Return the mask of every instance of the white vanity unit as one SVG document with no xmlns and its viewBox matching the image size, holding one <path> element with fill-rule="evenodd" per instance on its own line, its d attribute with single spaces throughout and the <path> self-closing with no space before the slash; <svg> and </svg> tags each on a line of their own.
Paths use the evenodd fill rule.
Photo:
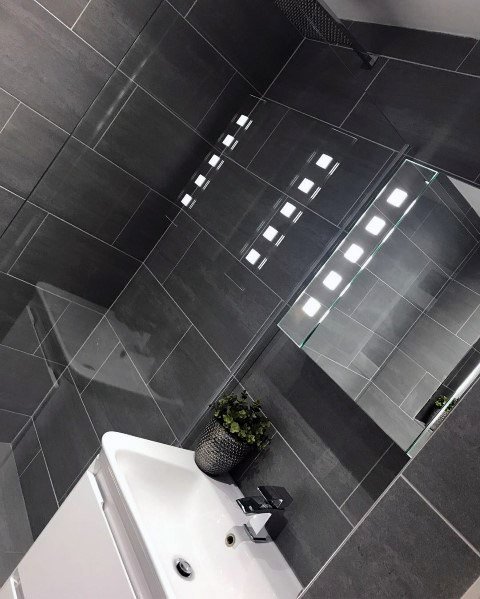
<svg viewBox="0 0 480 599">
<path fill-rule="evenodd" d="M 104 436 L 102 452 L 79 482 L 0 591 L 0 599 L 185 599 L 229 598 L 296 599 L 302 587 L 274 543 L 254 543 L 240 533 L 248 519 L 235 503 L 242 494 L 235 485 L 213 479 L 203 474 L 194 463 L 193 452 L 117 433 L 108 433 Z M 238 541 L 231 547 L 225 541 L 235 532 Z"/>
</svg>

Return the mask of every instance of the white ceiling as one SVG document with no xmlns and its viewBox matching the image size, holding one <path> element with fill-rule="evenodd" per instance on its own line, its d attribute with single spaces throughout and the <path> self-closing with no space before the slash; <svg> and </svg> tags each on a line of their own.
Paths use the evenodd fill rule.
<svg viewBox="0 0 480 599">
<path fill-rule="evenodd" d="M 480 0 L 325 0 L 335 13 L 340 18 L 427 30 L 480 38 Z"/>
</svg>

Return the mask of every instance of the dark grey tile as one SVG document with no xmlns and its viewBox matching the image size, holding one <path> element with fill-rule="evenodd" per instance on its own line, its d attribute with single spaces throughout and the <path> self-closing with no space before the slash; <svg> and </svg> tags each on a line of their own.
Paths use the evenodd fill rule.
<svg viewBox="0 0 480 599">
<path fill-rule="evenodd" d="M 172 300 L 154 277 L 146 268 L 142 267 L 113 305 L 107 317 L 145 381 L 149 380 L 176 345 L 190 326 L 189 322 L 176 304 Z"/>
<path fill-rule="evenodd" d="M 473 323 L 469 320 L 477 308 L 480 304 L 480 297 L 468 288 L 460 284 L 453 280 L 451 280 L 442 291 L 428 310 L 428 315 L 440 324 L 448 329 L 456 335 L 465 324 L 467 334 L 473 330 L 471 328 Z M 471 343 L 475 343 L 479 336 L 476 336 Z"/>
<path fill-rule="evenodd" d="M 253 88 L 239 74 L 235 73 L 226 86 L 209 108 L 197 126 L 197 131 L 212 143 L 217 142 L 222 133 L 226 131 L 229 126 L 233 126 L 239 115 L 244 113 L 239 112 L 239 108 L 245 100 L 251 98 L 250 94 L 255 93 Z"/>
<path fill-rule="evenodd" d="M 47 363 L 42 359 L 4 347 L 0 347 L 0 375 L 2 383 L 0 398 L 0 408 L 22 414 L 31 415 L 41 402 L 48 392 L 52 384 L 52 378 Z"/>
<path fill-rule="evenodd" d="M 448 281 L 448 277 L 444 271 L 440 269 L 437 265 L 430 261 L 427 265 L 404 293 L 404 297 L 418 308 L 422 310 L 426 309 Z"/>
<path fill-rule="evenodd" d="M 179 12 L 184 16 L 189 10 L 192 7 L 196 0 L 171 0 L 169 3 Z"/>
<path fill-rule="evenodd" d="M 350 367 L 364 376 L 370 378 L 374 376 L 385 361 L 394 348 L 394 345 L 384 339 L 373 333 L 365 344 L 359 351 L 351 363 Z"/>
<path fill-rule="evenodd" d="M 398 343 L 409 329 L 415 322 L 421 313 L 417 308 L 408 302 L 400 295 L 393 290 L 380 280 L 378 280 L 370 292 L 352 314 L 353 318 L 381 336 L 385 339 L 394 344 Z"/>
<path fill-rule="evenodd" d="M 87 4 L 88 4 L 88 0 L 41 0 L 40 4 L 42 4 L 47 10 L 53 14 L 69 27 L 73 25 Z"/>
<path fill-rule="evenodd" d="M 396 349 L 389 357 L 375 377 L 373 381 L 384 393 L 398 405 L 402 404 L 406 397 L 421 380 L 425 374 L 425 370 L 417 364 L 399 349 Z"/>
<path fill-rule="evenodd" d="M 441 382 L 433 377 L 430 373 L 426 373 L 420 381 L 407 396 L 401 405 L 402 410 L 406 412 L 412 418 L 416 417 L 417 415 L 440 386 Z"/>
<path fill-rule="evenodd" d="M 241 381 L 254 398 L 261 400 L 266 413 L 293 449 L 339 506 L 346 499 L 390 445 L 391 441 L 333 380 L 299 348 L 294 345 L 285 335 L 279 332 Z"/>
<path fill-rule="evenodd" d="M 113 350 L 119 342 L 118 338 L 114 332 L 106 317 L 103 318 L 82 346 L 69 365 L 69 369 L 76 386 L 81 394 L 85 388 L 93 378 Z"/>
<path fill-rule="evenodd" d="M 362 393 L 358 399 L 357 403 L 390 438 L 406 452 L 408 449 L 424 429 L 422 425 L 408 416 L 387 396 L 377 387 L 371 383 Z"/>
<path fill-rule="evenodd" d="M 203 232 L 192 245 L 165 283 L 165 287 L 216 351 L 227 364 L 232 364 L 238 357 L 268 318 L 279 302 L 279 298 L 237 261 L 212 238 Z"/>
<path fill-rule="evenodd" d="M 291 107 L 334 124 L 339 125 L 360 98 L 364 90 L 384 64 L 385 59 L 379 59 L 372 70 L 362 69 L 360 60 L 355 53 L 345 49 L 337 48 L 333 49 L 325 44 L 307 40 L 302 45 L 269 91 L 268 96 Z"/>
<path fill-rule="evenodd" d="M 72 131 L 114 69 L 107 61 L 32 0 L 7 0 L 2 5 L 0 15 L 0 36 L 4 42 L 9 58 L 2 61 L 0 68 L 0 78 L 4 88 L 65 129 Z M 28 63 L 29 69 L 23 68 Z"/>
<path fill-rule="evenodd" d="M 34 304 L 35 288 L 23 282 L 3 274 L 0 274 L 0 342 L 4 345 L 30 353 L 33 353 L 38 346 L 38 339 L 35 333 L 33 322 L 27 311 L 27 306 Z"/>
<path fill-rule="evenodd" d="M 225 5 L 223 11 L 218 11 L 215 0 L 198 0 L 188 16 L 188 20 L 255 86 L 263 91 L 282 67 L 301 40 L 300 35 L 276 5 L 255 2 L 255 0 L 234 0 Z"/>
<path fill-rule="evenodd" d="M 33 459 L 41 449 L 39 443 L 38 438 L 32 421 L 24 430 L 21 435 L 18 435 L 13 446 L 13 450 L 18 474 L 20 477 Z"/>
<path fill-rule="evenodd" d="M 359 521 L 406 464 L 409 458 L 397 445 L 393 444 L 386 453 L 363 480 L 360 482 L 358 487 L 343 505 L 342 510 L 353 524 L 357 524 Z"/>
<path fill-rule="evenodd" d="M 99 438 L 109 431 L 114 431 L 149 439 L 157 442 L 170 443 L 174 440 L 174 436 L 165 419 L 138 373 L 122 345 L 119 344 L 100 369 L 96 373 L 94 378 L 82 393 L 82 398 Z"/>
<path fill-rule="evenodd" d="M 57 384 L 53 387 L 40 412 L 35 416 L 34 420 L 40 442 L 56 494 L 58 498 L 63 497 L 84 466 L 93 458 L 93 454 L 99 448 L 99 441 L 73 382 L 66 370 Z"/>
<path fill-rule="evenodd" d="M 3 129 L 0 135 L 0 183 L 14 192 L 26 197 L 32 190 L 61 148 L 67 137 L 66 133 L 22 104 L 19 107 Z"/>
<path fill-rule="evenodd" d="M 0 410 L 0 443 L 12 443 L 15 438 L 28 422 L 29 418 L 23 414 L 19 414 L 3 410 Z"/>
<path fill-rule="evenodd" d="M 139 0 L 134 3 L 124 0 L 92 0 L 74 27 L 74 31 L 113 63 L 118 64 L 159 4 L 161 0 Z"/>
<path fill-rule="evenodd" d="M 354 399 L 359 395 L 369 381 L 370 380 L 351 369 L 343 366 L 323 355 L 309 349 L 308 342 L 302 348 L 327 375 L 349 396 Z"/>
<path fill-rule="evenodd" d="M 464 326 L 458 331 L 458 336 L 463 340 L 473 345 L 477 343 L 480 337 L 480 310 L 477 308 L 471 316 L 466 322 Z M 477 299 L 480 299 L 477 295 Z"/>
<path fill-rule="evenodd" d="M 480 76 L 480 45 L 477 41 L 477 43 L 473 50 L 459 68 L 459 71 L 462 72 Z"/>
<path fill-rule="evenodd" d="M 233 69 L 212 46 L 187 23 L 167 2 L 163 2 L 122 61 L 121 68 L 124 72 L 189 123 L 196 126 L 218 97 L 234 73 Z"/>
<path fill-rule="evenodd" d="M 113 244 L 127 253 L 140 260 L 144 260 L 160 238 L 170 225 L 179 211 L 178 206 L 151 190 L 142 203 L 125 226 Z"/>
<path fill-rule="evenodd" d="M 0 122 L 2 127 L 4 126 L 13 113 L 17 107 L 19 103 L 16 99 L 2 89 L 0 91 Z"/>
<path fill-rule="evenodd" d="M 27 202 L 25 202 L 0 238 L 0 269 L 5 272 L 12 266 L 44 219 L 47 215 L 43 210 Z"/>
<path fill-rule="evenodd" d="M 137 88 L 119 115 L 98 146 L 99 151 L 156 190 L 171 199 L 175 199 L 200 162 L 208 152 L 208 145 L 195 133 L 155 100 Z"/>
<path fill-rule="evenodd" d="M 116 70 L 106 83 L 74 131 L 74 136 L 92 148 L 96 145 L 114 120 L 136 86 L 134 82 L 118 70 Z"/>
<path fill-rule="evenodd" d="M 40 283 L 47 283 L 56 288 L 56 293 L 62 296 L 75 295 L 78 302 L 95 303 L 100 311 L 109 307 L 136 270 L 138 262 L 115 249 L 91 237 L 79 230 L 49 215 L 12 269 L 12 274 L 24 279 L 33 284 Z"/>
<path fill-rule="evenodd" d="M 148 192 L 147 187 L 80 142 L 71 138 L 63 148 L 30 197 L 30 201 L 107 242 L 112 243 L 135 212 Z"/>
<path fill-rule="evenodd" d="M 182 211 L 161 238 L 149 257 L 146 263 L 148 267 L 162 284 L 183 256 L 198 235 L 201 231 L 201 227 L 184 212 Z"/>
<path fill-rule="evenodd" d="M 276 540 L 277 545 L 302 583 L 306 585 L 342 542 L 351 530 L 350 524 L 320 486 L 310 474 L 279 435 L 275 435 L 269 450 L 249 468 L 239 483 L 242 491 L 245 495 L 255 495 L 260 484 L 284 486 L 293 498 L 293 502 L 283 513 L 286 525 Z"/>
<path fill-rule="evenodd" d="M 154 375 L 149 384 L 155 395 L 156 400 L 176 434 L 177 438 L 182 438 L 205 410 L 207 406 L 218 394 L 228 380 L 229 372 L 198 332 L 192 326 L 160 368 Z"/>
<path fill-rule="evenodd" d="M 35 540 L 48 523 L 58 508 L 58 506 L 44 459 L 43 453 L 39 453 L 20 477 L 20 481 L 33 537 Z"/>
<path fill-rule="evenodd" d="M 0 235 L 2 235 L 8 227 L 24 203 L 23 199 L 5 189 L 0 188 Z"/>
<path fill-rule="evenodd" d="M 480 295 L 480 272 L 479 268 L 480 264 L 480 248 L 477 248 L 455 276 L 455 278 L 458 282 L 472 290 L 476 293 Z"/>
<path fill-rule="evenodd" d="M 449 599 L 462 596 L 480 573 L 480 560 L 447 525 L 415 492 L 406 482 L 399 479 L 361 526 L 333 559 L 306 594 L 308 598 L 338 599 L 338 597 L 353 597 L 363 599 L 379 596 L 390 599 L 401 597 L 422 597 L 426 599 Z"/>
<path fill-rule="evenodd" d="M 458 530 L 476 547 L 480 547 L 480 537 L 478 523 L 478 511 L 475 506 L 479 490 L 479 481 L 476 475 L 477 451 L 479 439 L 477 421 L 480 411 L 479 397 L 480 387 L 478 381 L 465 396 L 446 421 L 412 462 L 406 471 L 405 475 L 445 517 Z"/>
<path fill-rule="evenodd" d="M 427 316 L 423 315 L 401 343 L 400 348 L 435 377 L 442 381 L 452 369 L 466 354 L 471 347 Z"/>
<path fill-rule="evenodd" d="M 348 292 L 340 299 L 335 307 L 347 315 L 351 315 L 352 313 L 371 290 L 374 285 L 377 281 L 377 278 L 367 269 L 362 270 L 354 280 Z"/>
<path fill-rule="evenodd" d="M 385 127 L 385 118 L 379 114 L 381 110 L 405 139 L 415 147 L 414 156 L 419 159 L 446 169 L 453 173 L 472 180 L 476 177 L 480 169 L 480 160 L 478 156 L 478 139 L 475 134 L 474 116 L 480 97 L 480 80 L 447 71 L 420 66 L 398 61 L 390 61 L 373 83 L 369 91 L 378 108 L 374 108 L 367 100 L 362 100 L 345 123 L 345 128 L 394 147 L 395 139 L 392 135 L 391 126 Z M 442 135 L 432 137 L 432 131 L 442 129 Z M 452 112 L 452 106 L 456 106 L 456 110 Z"/>
<path fill-rule="evenodd" d="M 457 36 L 429 31 L 371 23 L 366 23 L 357 21 L 352 24 L 350 31 L 367 50 L 373 53 L 438 67 L 455 70 L 462 60 L 473 47 L 476 41 L 472 38 Z"/>
</svg>

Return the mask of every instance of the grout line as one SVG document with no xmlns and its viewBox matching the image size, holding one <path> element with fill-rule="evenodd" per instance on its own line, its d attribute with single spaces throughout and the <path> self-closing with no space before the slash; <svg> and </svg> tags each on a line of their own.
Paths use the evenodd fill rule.
<svg viewBox="0 0 480 599">
<path fill-rule="evenodd" d="M 0 408 L 1 413 L 2 412 L 6 412 L 11 414 L 20 415 L 29 418 L 31 418 L 32 417 L 28 414 L 11 410 L 4 408 Z"/>
<path fill-rule="evenodd" d="M 18 475 L 19 479 L 22 475 L 28 468 L 42 451 L 41 449 L 38 449 L 34 456 L 23 469 L 21 473 L 20 472 Z M 17 468 L 17 473 L 18 473 L 18 469 Z"/>
<path fill-rule="evenodd" d="M 151 191 L 149 188 L 142 200 L 134 211 L 119 232 L 112 242 L 112 247 L 118 247 L 115 244 L 128 225 L 134 217 L 139 211 L 143 205 Z"/>
<path fill-rule="evenodd" d="M 100 137 L 96 142 L 92 149 L 95 150 L 112 126 L 113 124 L 126 106 L 131 98 L 138 88 L 138 84 L 134 83 L 133 88 L 121 106 L 118 110 L 114 117 L 103 132 Z M 104 87 L 109 83 L 107 82 Z"/>
<path fill-rule="evenodd" d="M 428 505 L 431 510 L 435 512 L 440 519 L 472 550 L 479 558 L 480 556 L 480 551 L 454 526 L 423 494 L 406 478 L 405 474 L 401 473 L 399 478 L 401 478 L 404 482 L 408 484 L 411 489 Z"/>
<path fill-rule="evenodd" d="M 476 48 L 480 41 L 480 40 L 476 40 L 475 44 L 474 44 L 470 50 L 463 59 L 455 70 L 455 72 L 459 72 L 460 67 L 461 67 L 468 58 L 473 52 Z"/>
<path fill-rule="evenodd" d="M 462 339 L 459 335 L 460 331 L 467 325 L 470 320 L 479 310 L 480 305 L 477 305 L 477 306 L 472 313 L 467 319 L 460 327 L 455 334 L 455 335 L 461 339 Z"/>
<path fill-rule="evenodd" d="M 71 27 L 68 28 L 72 30 L 73 30 L 76 25 L 83 15 L 85 11 L 86 11 L 92 0 L 88 0 L 84 7 L 81 11 L 77 18 Z"/>
<path fill-rule="evenodd" d="M 222 95 L 226 90 L 236 75 L 238 73 L 234 72 L 233 72 L 231 76 L 229 77 L 227 82 L 217 96 L 211 105 L 198 122 L 195 126 L 196 131 L 198 128 L 219 101 Z"/>
<path fill-rule="evenodd" d="M 58 507 L 60 506 L 58 499 L 56 491 L 54 487 L 53 482 L 46 458 L 45 453 L 43 450 L 43 448 L 34 419 L 32 418 L 32 424 L 37 437 L 38 442 L 41 449 L 42 454 L 45 465 L 50 482 L 54 497 Z"/>
<path fill-rule="evenodd" d="M 0 134 L 2 133 L 7 126 L 10 121 L 13 117 L 19 107 L 20 107 L 21 103 L 22 102 L 19 102 L 10 115 L 0 130 Z"/>
<path fill-rule="evenodd" d="M 101 445 L 101 440 L 99 436 L 92 420 L 84 402 L 81 394 L 78 388 L 74 378 L 69 367 L 67 365 L 68 372 L 72 380 L 75 389 L 77 393 L 83 408 L 84 409 L 93 431 L 100 445 Z M 95 374 L 95 375 L 99 372 L 99 368 Z M 93 379 L 88 382 L 90 383 Z"/>
<path fill-rule="evenodd" d="M 28 241 L 22 249 L 19 254 L 15 260 L 8 269 L 6 274 L 10 274 L 11 271 L 15 265 L 29 245 L 33 239 L 36 234 L 42 226 L 48 217 L 48 213 L 47 212 L 38 226 L 32 234 Z"/>
<path fill-rule="evenodd" d="M 190 324 L 189 325 L 187 329 L 181 336 L 177 342 L 165 358 L 152 375 L 148 380 L 148 384 L 150 384 L 153 379 L 168 360 L 177 348 L 181 342 L 193 326 L 194 325 Z"/>
<path fill-rule="evenodd" d="M 278 121 L 274 127 L 268 135 L 250 160 L 245 166 L 245 170 L 249 169 L 255 159 L 265 146 L 277 130 L 278 128 L 290 112 L 288 108 Z"/>
<path fill-rule="evenodd" d="M 282 74 L 286 68 L 295 56 L 305 41 L 304 37 L 299 43 L 290 56 L 285 62 L 277 74 L 273 79 L 266 89 L 262 95 L 262 99 L 264 99 L 270 90 Z"/>
<path fill-rule="evenodd" d="M 192 241 L 188 246 L 174 266 L 165 278 L 163 282 L 160 282 L 162 286 L 164 285 L 177 267 L 189 251 L 197 239 L 201 234 L 203 230 L 202 227 L 198 233 L 197 233 Z M 146 263 L 145 267 L 153 273 L 150 269 Z M 157 280 L 159 279 L 154 275 Z M 157 243 L 155 247 L 159 244 Z M 194 221 L 197 225 L 196 221 Z"/>
<path fill-rule="evenodd" d="M 346 498 L 340 506 L 341 510 L 347 502 L 358 489 L 359 489 L 366 479 L 373 471 L 390 450 L 396 443 L 392 442 L 368 471 L 352 491 Z"/>
<path fill-rule="evenodd" d="M 119 340 L 110 352 L 109 352 L 107 356 L 96 370 L 94 375 L 89 381 L 82 391 L 79 391 L 76 384 L 75 385 L 80 396 L 82 396 L 89 386 L 96 378 L 100 371 L 115 351 L 120 343 Z M 80 352 L 91 336 L 99 325 L 98 324 L 84 343 L 79 349 L 77 353 Z M 72 363 L 73 359 L 69 362 L 69 366 Z M 110 324 L 109 322 L 109 326 L 111 326 Z"/>
<path fill-rule="evenodd" d="M 245 292 L 245 288 L 243 288 L 231 277 L 225 272 L 224 271 L 224 276 L 230 280 L 241 292 Z"/>
<path fill-rule="evenodd" d="M 197 0 L 194 0 L 193 3 L 190 8 L 189 8 L 184 16 L 184 17 L 186 20 L 188 16 L 192 10 L 195 6 L 197 2 Z"/>
<path fill-rule="evenodd" d="M 47 361 L 46 357 L 43 352 L 43 348 L 42 344 L 53 331 L 63 316 L 70 306 L 72 304 L 66 300 L 67 304 L 60 314 L 55 320 L 44 336 L 40 339 L 38 332 L 35 326 L 33 320 L 31 323 L 36 337 L 39 344 L 31 354 L 35 356 L 37 351 L 40 350 L 42 351 L 43 358 Z"/>
</svg>

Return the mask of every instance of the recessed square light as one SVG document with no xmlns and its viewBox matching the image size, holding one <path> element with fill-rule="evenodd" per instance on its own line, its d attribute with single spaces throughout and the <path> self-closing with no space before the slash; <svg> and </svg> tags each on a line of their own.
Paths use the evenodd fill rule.
<svg viewBox="0 0 480 599">
<path fill-rule="evenodd" d="M 316 161 L 316 165 L 323 169 L 327 169 L 333 160 L 333 157 L 330 156 L 326 154 L 322 154 L 318 160 Z"/>
<path fill-rule="evenodd" d="M 209 164 L 214 167 L 220 162 L 220 156 L 213 154 L 208 163 Z"/>
<path fill-rule="evenodd" d="M 238 125 L 242 126 L 242 127 L 246 125 L 248 121 L 248 116 L 244 115 L 241 115 L 236 122 Z"/>
<path fill-rule="evenodd" d="M 184 206 L 188 206 L 191 202 L 193 198 L 192 197 L 191 195 L 187 194 L 186 193 L 181 201 L 181 202 Z"/>
<path fill-rule="evenodd" d="M 308 315 L 306 316 L 312 317 L 318 312 L 321 307 L 321 304 L 315 298 L 311 297 L 305 302 L 305 303 L 302 308 L 303 312 Z"/>
<path fill-rule="evenodd" d="M 408 196 L 407 192 L 401 189 L 397 188 L 390 194 L 390 195 L 387 199 L 387 203 L 388 203 L 396 207 L 398 207 L 402 205 Z"/>
<path fill-rule="evenodd" d="M 305 193 L 308 193 L 313 187 L 315 185 L 314 182 L 306 178 L 305 177 L 298 187 L 299 190 Z"/>
<path fill-rule="evenodd" d="M 385 220 L 377 216 L 374 216 L 368 223 L 365 228 L 368 232 L 374 235 L 377 235 L 382 231 L 386 224 Z"/>
<path fill-rule="evenodd" d="M 330 273 L 324 278 L 323 283 L 327 288 L 331 290 L 335 290 L 338 286 L 342 280 L 342 278 L 338 273 L 334 271 L 330 271 Z"/>
<path fill-rule="evenodd" d="M 226 135 L 222 143 L 226 146 L 229 147 L 232 145 L 235 140 L 235 138 L 231 135 Z"/>
<path fill-rule="evenodd" d="M 288 218 L 290 218 L 297 208 L 292 204 L 290 202 L 286 202 L 282 209 L 281 209 L 280 213 Z"/>
<path fill-rule="evenodd" d="M 246 260 L 253 265 L 256 264 L 256 263 L 260 257 L 260 255 L 256 250 L 252 249 L 251 249 L 249 253 L 246 256 Z"/>
<path fill-rule="evenodd" d="M 266 230 L 264 231 L 263 235 L 267 240 L 272 241 L 274 240 L 278 233 L 278 231 L 273 227 L 272 226 L 268 226 Z"/>
<path fill-rule="evenodd" d="M 345 258 L 351 262 L 353 263 L 357 263 L 361 256 L 364 254 L 364 250 L 358 245 L 354 243 L 350 245 L 350 246 L 344 254 Z"/>
<path fill-rule="evenodd" d="M 196 179 L 195 178 L 195 183 L 198 187 L 202 187 L 206 180 L 206 177 L 202 175 L 198 175 Z"/>
</svg>

